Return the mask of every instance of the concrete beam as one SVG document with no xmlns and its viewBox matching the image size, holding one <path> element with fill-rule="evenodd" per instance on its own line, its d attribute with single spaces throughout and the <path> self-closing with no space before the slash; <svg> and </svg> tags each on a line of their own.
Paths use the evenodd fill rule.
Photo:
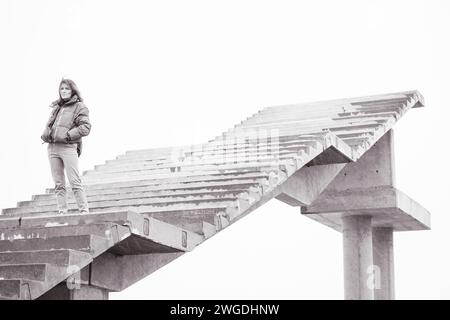
<svg viewBox="0 0 450 320">
<path fill-rule="evenodd" d="M 108 253 L 103 254 L 93 261 L 91 265 L 91 269 L 90 284 L 111 291 L 122 291 L 136 282 L 147 276 L 185 253 L 183 252 L 179 252 L 177 253 L 161 253 L 134 255 L 120 256 Z"/>
<path fill-rule="evenodd" d="M 50 216 L 32 217 L 23 217 L 19 222 L 22 229 L 80 226 L 103 223 L 114 223 L 119 226 L 116 228 L 112 228 L 104 237 L 110 240 L 111 246 L 122 243 L 121 249 L 123 254 L 149 253 L 143 251 L 146 246 L 150 251 L 152 247 L 164 250 L 176 250 L 189 251 L 204 240 L 204 237 L 196 233 L 142 214 L 131 211 L 125 210 L 115 212 L 103 213 L 77 214 L 60 216 L 54 215 Z M 13 220 L 7 219 L 8 227 Z M 128 252 L 123 252 L 123 250 L 128 250 Z M 0 231 L 0 235 L 4 234 Z"/>
<path fill-rule="evenodd" d="M 396 231 L 429 230 L 431 225 L 430 220 L 430 213 L 422 206 L 394 187 L 386 186 L 381 186 L 364 189 L 350 189 L 342 191 L 328 190 L 324 192 L 309 206 L 301 208 L 301 212 L 306 216 L 338 231 L 342 233 L 343 227 L 342 217 L 352 215 L 367 215 L 372 217 L 372 223 L 373 227 L 380 227 L 391 228 Z"/>
<path fill-rule="evenodd" d="M 328 185 L 345 166 L 346 164 L 342 163 L 336 164 L 320 165 L 308 167 L 303 167 L 287 179 L 278 189 L 279 194 L 275 198 L 292 206 L 303 206 L 311 204 Z"/>
</svg>

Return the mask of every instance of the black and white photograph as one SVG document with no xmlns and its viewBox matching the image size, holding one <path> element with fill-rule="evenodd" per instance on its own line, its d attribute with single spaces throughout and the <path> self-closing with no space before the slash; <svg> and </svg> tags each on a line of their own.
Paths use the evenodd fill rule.
<svg viewBox="0 0 450 320">
<path fill-rule="evenodd" d="M 450 217 L 447 202 L 450 195 L 449 141 L 450 105 L 450 2 L 442 0 L 381 1 L 197 0 L 142 1 L 138 0 L 0 0 L 0 143 L 0 300 L 172 300 L 166 314 L 182 319 L 205 318 L 210 314 L 275 315 L 283 308 L 276 300 L 450 300 Z M 213 307 L 200 306 L 206 300 L 223 301 Z M 187 300 L 200 304 L 175 303 Z M 226 304 L 227 299 L 243 303 Z"/>
</svg>

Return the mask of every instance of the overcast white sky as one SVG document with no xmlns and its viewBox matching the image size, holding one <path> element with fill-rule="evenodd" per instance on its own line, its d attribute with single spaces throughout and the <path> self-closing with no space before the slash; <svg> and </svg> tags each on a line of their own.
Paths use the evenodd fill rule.
<svg viewBox="0 0 450 320">
<path fill-rule="evenodd" d="M 0 92 L 2 120 L 0 127 L 0 208 L 11 207 L 52 185 L 46 150 L 39 138 L 50 111 L 49 103 L 57 98 L 58 83 L 63 75 L 73 78 L 78 85 L 91 112 L 92 132 L 85 141 L 81 167 L 85 171 L 131 149 L 183 145 L 206 142 L 266 106 L 332 99 L 417 89 L 425 96 L 426 108 L 412 110 L 395 126 L 395 144 L 397 172 L 397 187 L 427 208 L 432 213 L 432 230 L 395 234 L 396 296 L 400 299 L 450 299 L 449 257 L 450 219 L 447 205 L 450 189 L 448 126 L 450 113 L 448 103 L 450 61 L 450 3 L 446 1 L 210 1 L 64 1 L 1 0 L 0 5 Z M 317 299 L 343 299 L 342 240 L 340 234 L 301 215 L 298 208 L 291 207 L 274 199 L 248 216 L 198 247 L 123 292 L 111 294 L 111 299 Z"/>
</svg>

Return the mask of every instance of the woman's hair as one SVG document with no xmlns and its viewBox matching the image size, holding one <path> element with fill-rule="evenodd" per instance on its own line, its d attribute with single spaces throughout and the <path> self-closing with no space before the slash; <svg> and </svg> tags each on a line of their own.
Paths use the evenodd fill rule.
<svg viewBox="0 0 450 320">
<path fill-rule="evenodd" d="M 60 83 L 58 89 L 58 93 L 61 86 L 63 84 L 64 84 L 68 85 L 72 92 L 71 97 L 71 98 L 76 94 L 81 102 L 82 101 L 83 101 L 79 90 L 74 81 L 70 79 L 64 78 L 63 78 Z M 59 98 L 60 96 L 59 102 L 63 101 L 59 93 Z"/>
</svg>

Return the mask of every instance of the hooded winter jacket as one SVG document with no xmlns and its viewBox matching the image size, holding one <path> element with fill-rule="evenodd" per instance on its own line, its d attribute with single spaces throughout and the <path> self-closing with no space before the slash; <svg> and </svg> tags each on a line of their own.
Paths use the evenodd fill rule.
<svg viewBox="0 0 450 320">
<path fill-rule="evenodd" d="M 82 148 L 82 137 L 88 135 L 91 128 L 91 124 L 89 120 L 89 110 L 79 98 L 75 94 L 72 98 L 65 102 L 60 100 L 55 101 L 49 106 L 53 108 L 41 138 L 44 142 L 53 143 L 77 143 L 77 148 L 78 156 L 80 156 Z"/>
</svg>

